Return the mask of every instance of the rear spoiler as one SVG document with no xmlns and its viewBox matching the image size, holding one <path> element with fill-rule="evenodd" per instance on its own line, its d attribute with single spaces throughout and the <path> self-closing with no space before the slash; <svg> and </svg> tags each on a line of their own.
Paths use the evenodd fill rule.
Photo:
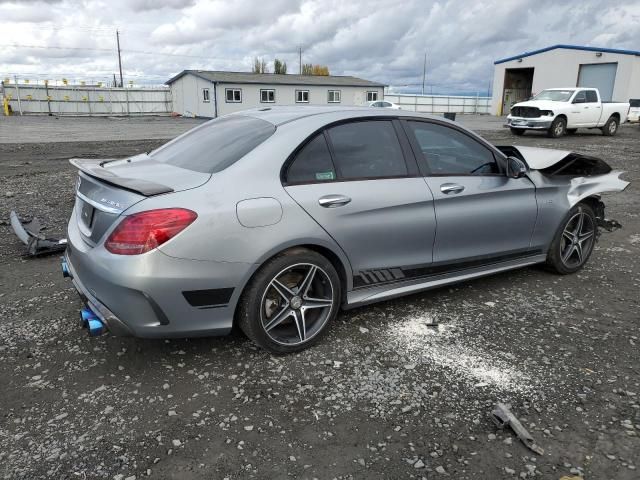
<svg viewBox="0 0 640 480">
<path fill-rule="evenodd" d="M 75 167 L 85 174 L 117 187 L 147 196 L 153 196 L 173 192 L 173 188 L 160 184 L 137 178 L 120 177 L 102 166 L 105 160 L 71 158 L 69 162 Z"/>
</svg>

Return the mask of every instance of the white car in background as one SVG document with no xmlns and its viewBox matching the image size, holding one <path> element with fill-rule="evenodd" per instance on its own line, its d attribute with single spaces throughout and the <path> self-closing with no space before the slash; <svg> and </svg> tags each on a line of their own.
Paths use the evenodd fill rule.
<svg viewBox="0 0 640 480">
<path fill-rule="evenodd" d="M 629 112 L 627 117 L 627 121 L 633 123 L 640 123 L 640 99 L 630 99 L 629 104 L 630 102 L 630 107 Z"/>
<path fill-rule="evenodd" d="M 388 108 L 398 110 L 402 109 L 401 108 L 400 106 L 394 103 L 387 101 L 372 101 L 374 102 L 369 102 L 369 107 L 384 108 Z"/>
<path fill-rule="evenodd" d="M 527 130 L 545 130 L 549 137 L 557 138 L 567 134 L 574 134 L 578 128 L 599 128 L 605 136 L 612 136 L 616 134 L 620 124 L 626 122 L 630 104 L 626 102 L 603 102 L 597 88 L 555 88 L 544 90 L 530 100 L 514 104 L 511 108 L 506 125 L 514 135 L 522 135 Z"/>
</svg>

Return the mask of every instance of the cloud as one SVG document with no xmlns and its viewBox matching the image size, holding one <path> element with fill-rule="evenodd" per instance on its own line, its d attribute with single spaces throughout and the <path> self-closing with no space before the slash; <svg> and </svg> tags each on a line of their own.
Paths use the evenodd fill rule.
<svg viewBox="0 0 640 480">
<path fill-rule="evenodd" d="M 534 4 L 525 0 L 323 0 L 109 0 L 4 2 L 0 0 L 0 45 L 41 45 L 48 49 L 0 47 L 0 72 L 26 72 L 52 76 L 62 73 L 87 72 L 109 78 L 117 69 L 115 50 L 115 28 L 120 29 L 124 72 L 138 82 L 161 83 L 184 68 L 249 70 L 254 56 L 270 61 L 276 56 L 287 61 L 290 73 L 298 70 L 298 48 L 303 47 L 303 62 L 327 64 L 333 74 L 346 74 L 383 82 L 400 88 L 417 90 L 421 87 L 423 60 L 427 54 L 427 85 L 438 91 L 487 91 L 495 60 L 558 43 L 637 49 L 640 36 L 640 4 L 632 0 L 622 0 L 611 4 L 593 0 L 582 0 L 579 7 L 553 0 L 537 0 Z M 96 50 L 63 50 L 51 48 L 55 46 L 92 48 Z"/>
</svg>

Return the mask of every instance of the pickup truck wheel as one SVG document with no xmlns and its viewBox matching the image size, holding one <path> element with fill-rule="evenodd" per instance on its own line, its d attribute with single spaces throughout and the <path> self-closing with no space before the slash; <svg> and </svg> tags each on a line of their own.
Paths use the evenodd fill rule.
<svg viewBox="0 0 640 480">
<path fill-rule="evenodd" d="M 557 117 L 552 123 L 546 135 L 552 138 L 557 138 L 561 137 L 565 134 L 566 130 L 566 120 L 561 117 Z"/>
<path fill-rule="evenodd" d="M 601 129 L 604 136 L 613 136 L 617 133 L 618 127 L 618 120 L 614 117 L 610 117 L 605 124 Z"/>
<path fill-rule="evenodd" d="M 567 129 L 566 132 L 568 135 L 572 135 L 576 134 L 577 130 L 578 129 Z"/>
<path fill-rule="evenodd" d="M 510 129 L 511 133 L 515 135 L 520 136 L 524 135 L 526 130 L 525 129 L 511 128 Z"/>
</svg>

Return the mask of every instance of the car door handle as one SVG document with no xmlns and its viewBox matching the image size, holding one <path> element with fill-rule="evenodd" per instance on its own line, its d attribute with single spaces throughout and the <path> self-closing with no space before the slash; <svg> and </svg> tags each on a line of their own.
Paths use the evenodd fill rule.
<svg viewBox="0 0 640 480">
<path fill-rule="evenodd" d="M 319 198 L 318 202 L 320 206 L 327 208 L 334 208 L 338 207 L 343 206 L 351 202 L 351 198 L 344 195 L 340 195 L 334 194 L 332 195 L 327 195 Z"/>
<path fill-rule="evenodd" d="M 440 189 L 442 193 L 447 194 L 456 194 L 461 193 L 464 189 L 465 187 L 461 185 L 452 183 L 445 183 L 440 186 Z"/>
</svg>

